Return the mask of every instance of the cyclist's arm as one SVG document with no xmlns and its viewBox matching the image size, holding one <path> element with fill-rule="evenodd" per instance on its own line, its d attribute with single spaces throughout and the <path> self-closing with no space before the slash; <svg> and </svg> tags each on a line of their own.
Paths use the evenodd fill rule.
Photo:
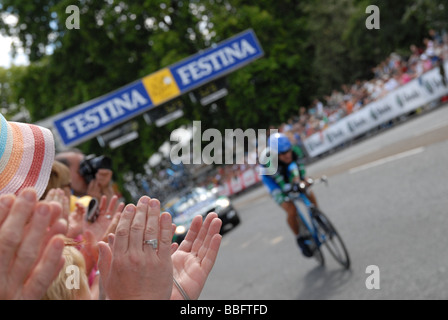
<svg viewBox="0 0 448 320">
<path fill-rule="evenodd" d="M 297 155 L 297 166 L 299 171 L 299 175 L 301 180 L 304 180 L 306 176 L 305 161 L 305 155 L 303 151 L 299 146 L 296 145 L 292 147 L 293 152 Z"/>
<path fill-rule="evenodd" d="M 304 173 L 300 168 L 296 162 L 291 162 L 288 167 L 289 179 L 290 182 L 293 183 L 298 183 L 302 180 L 304 180 L 304 175 L 301 175 Z"/>
</svg>

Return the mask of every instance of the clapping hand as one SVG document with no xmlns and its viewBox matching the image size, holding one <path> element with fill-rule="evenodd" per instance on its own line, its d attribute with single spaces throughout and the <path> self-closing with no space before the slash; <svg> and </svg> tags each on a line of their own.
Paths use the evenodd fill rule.
<svg viewBox="0 0 448 320">
<path fill-rule="evenodd" d="M 118 223 L 120 214 L 124 207 L 124 203 L 120 202 L 117 206 L 118 197 L 114 195 L 107 204 L 107 199 L 104 195 L 101 199 L 98 210 L 98 216 L 94 223 L 87 222 L 85 218 L 83 220 L 83 235 L 84 243 L 80 250 L 85 258 L 87 275 L 91 273 L 90 272 L 97 264 L 99 252 L 98 251 L 98 241 L 103 241 L 107 242 L 107 235 L 110 233 L 114 233 Z"/>
<path fill-rule="evenodd" d="M 181 243 L 178 249 L 172 254 L 173 266 L 174 267 L 173 276 L 187 294 L 190 299 L 198 299 L 207 279 L 207 278 L 213 267 L 216 259 L 222 238 L 219 233 L 222 223 L 216 213 L 209 213 L 203 223 L 201 215 L 195 217 L 185 238 Z M 171 299 L 185 299 L 177 288 L 173 287 Z"/>
<path fill-rule="evenodd" d="M 117 203 L 119 198 L 115 195 L 109 199 L 105 196 L 101 197 L 98 209 L 98 216 L 94 223 L 87 222 L 84 216 L 83 223 L 83 233 L 87 230 L 93 233 L 97 241 L 104 240 L 106 239 L 108 234 L 115 232 L 114 228 L 111 228 L 111 225 L 116 227 L 117 222 L 118 222 L 116 218 L 124 208 L 124 202 Z"/>
<path fill-rule="evenodd" d="M 106 196 L 110 200 L 114 194 L 114 192 L 110 182 L 111 182 L 113 174 L 112 170 L 106 169 L 99 169 L 94 178 L 89 184 L 87 190 L 87 194 L 98 199 L 99 200 L 102 196 Z"/>
<path fill-rule="evenodd" d="M 62 207 L 54 202 L 38 202 L 36 191 L 30 187 L 22 191 L 17 197 L 9 194 L 0 196 L 0 299 L 41 299 L 64 264 L 64 259 L 62 255 L 65 241 L 57 234 L 65 234 L 67 227 L 67 222 L 59 218 L 62 213 Z"/>
<path fill-rule="evenodd" d="M 171 295 L 173 269 L 171 257 L 172 224 L 171 215 L 167 213 L 160 214 L 160 204 L 158 200 L 143 196 L 138 202 L 137 206 L 129 203 L 122 213 L 112 243 L 99 242 L 99 260 L 98 264 L 101 277 L 101 283 L 106 296 L 111 299 L 135 299 L 140 300 L 151 299 L 169 299 Z M 151 244 L 154 240 L 157 244 L 155 248 Z M 147 245 L 145 241 L 151 241 Z"/>
<path fill-rule="evenodd" d="M 53 201 L 57 202 L 61 205 L 62 209 L 62 213 L 61 217 L 66 220 L 68 221 L 69 220 L 70 210 L 70 199 L 66 196 L 64 191 L 62 189 L 58 188 L 54 188 L 49 190 L 45 198 L 45 201 Z"/>
</svg>

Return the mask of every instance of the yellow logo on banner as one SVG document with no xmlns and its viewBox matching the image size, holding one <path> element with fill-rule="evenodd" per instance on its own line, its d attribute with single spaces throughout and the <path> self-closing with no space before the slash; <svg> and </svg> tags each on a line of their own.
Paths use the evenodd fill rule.
<svg viewBox="0 0 448 320">
<path fill-rule="evenodd" d="M 180 91 L 174 78 L 171 73 L 169 69 L 166 68 L 154 73 L 147 76 L 142 79 L 143 84 L 147 91 L 154 105 L 158 105 L 170 99 L 180 95 Z"/>
</svg>

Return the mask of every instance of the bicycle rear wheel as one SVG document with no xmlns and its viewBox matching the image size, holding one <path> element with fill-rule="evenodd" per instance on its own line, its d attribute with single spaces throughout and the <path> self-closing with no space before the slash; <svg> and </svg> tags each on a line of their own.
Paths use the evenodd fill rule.
<svg viewBox="0 0 448 320">
<path fill-rule="evenodd" d="M 313 211 L 313 217 L 317 223 L 318 231 L 320 240 L 325 246 L 329 251 L 336 261 L 344 267 L 344 268 L 349 269 L 351 263 L 349 255 L 345 245 L 341 237 L 338 232 L 328 218 L 323 212 L 318 209 L 314 208 Z"/>
</svg>

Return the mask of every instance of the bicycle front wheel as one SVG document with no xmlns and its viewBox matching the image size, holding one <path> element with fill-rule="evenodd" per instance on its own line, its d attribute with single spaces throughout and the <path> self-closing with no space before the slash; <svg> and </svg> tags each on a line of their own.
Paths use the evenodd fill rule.
<svg viewBox="0 0 448 320">
<path fill-rule="evenodd" d="M 320 266 L 324 266 L 325 264 L 325 259 L 322 252 L 320 248 L 316 243 L 316 249 L 315 247 L 313 257 L 316 259 Z"/>
<path fill-rule="evenodd" d="M 349 270 L 351 262 L 349 255 L 345 245 L 341 237 L 338 232 L 325 214 L 321 211 L 315 208 L 313 213 L 313 217 L 317 223 L 318 231 L 321 243 L 323 243 L 335 260 L 345 268 Z"/>
</svg>

